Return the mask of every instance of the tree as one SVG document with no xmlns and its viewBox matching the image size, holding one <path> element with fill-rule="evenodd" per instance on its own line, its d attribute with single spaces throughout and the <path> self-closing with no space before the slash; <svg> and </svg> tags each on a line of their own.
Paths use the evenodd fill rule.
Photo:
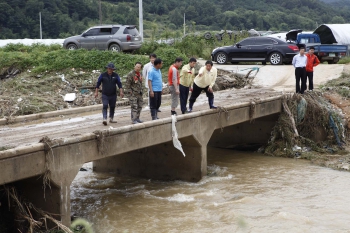
<svg viewBox="0 0 350 233">
<path fill-rule="evenodd" d="M 336 24 L 344 24 L 345 22 L 344 18 L 340 16 L 335 16 L 331 21 L 331 23 Z"/>
<path fill-rule="evenodd" d="M 183 24 L 183 16 L 178 9 L 176 9 L 172 11 L 169 14 L 169 18 L 170 22 L 174 23 L 175 25 L 180 26 Z"/>
</svg>

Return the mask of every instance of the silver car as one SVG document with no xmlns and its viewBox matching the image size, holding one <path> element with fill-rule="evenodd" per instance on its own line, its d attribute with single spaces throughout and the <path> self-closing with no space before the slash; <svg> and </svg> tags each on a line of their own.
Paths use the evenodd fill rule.
<svg viewBox="0 0 350 233">
<path fill-rule="evenodd" d="M 71 50 L 82 48 L 88 49 L 109 50 L 118 52 L 123 51 L 132 51 L 140 48 L 142 43 L 142 39 L 135 25 L 104 25 L 102 26 L 97 26 L 90 28 L 80 35 L 70 37 L 64 40 L 63 45 L 64 48 Z"/>
</svg>

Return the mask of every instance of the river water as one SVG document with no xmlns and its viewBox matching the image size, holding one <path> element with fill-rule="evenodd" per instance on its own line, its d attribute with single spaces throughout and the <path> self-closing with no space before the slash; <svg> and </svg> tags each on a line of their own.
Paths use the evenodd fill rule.
<svg viewBox="0 0 350 233">
<path fill-rule="evenodd" d="M 200 233 L 211 232 L 304 232 L 350 232 L 350 173 L 333 170 L 313 165 L 308 161 L 293 159 L 268 157 L 252 152 L 240 152 L 229 150 L 208 148 L 208 175 L 197 183 L 191 183 L 179 181 L 169 182 L 141 179 L 115 177 L 110 174 L 94 174 L 90 169 L 86 172 L 79 172 L 71 187 L 72 212 L 92 223 L 96 233 L 137 232 L 196 232 Z"/>
</svg>

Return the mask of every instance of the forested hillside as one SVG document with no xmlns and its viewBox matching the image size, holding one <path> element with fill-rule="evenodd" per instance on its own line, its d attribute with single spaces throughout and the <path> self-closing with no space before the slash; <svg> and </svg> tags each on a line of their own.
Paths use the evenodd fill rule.
<svg viewBox="0 0 350 233">
<path fill-rule="evenodd" d="M 350 23 L 349 8 L 341 6 L 350 0 L 339 0 L 329 4 L 316 0 L 197 0 L 193 1 L 187 0 L 143 0 L 145 25 L 145 37 L 149 37 L 152 31 L 160 37 L 163 30 L 182 31 L 183 19 L 183 14 L 186 13 L 187 30 L 219 30 L 223 29 L 240 30 L 253 28 L 257 30 L 288 30 L 292 28 L 299 28 L 310 30 L 323 23 Z M 71 35 L 79 34 L 90 26 L 99 24 L 98 0 L 0 0 L 0 38 L 39 38 L 39 12 L 42 13 L 43 38 L 64 38 Z M 102 15 L 103 23 L 138 24 L 138 0 L 107 0 L 102 2 Z"/>
</svg>

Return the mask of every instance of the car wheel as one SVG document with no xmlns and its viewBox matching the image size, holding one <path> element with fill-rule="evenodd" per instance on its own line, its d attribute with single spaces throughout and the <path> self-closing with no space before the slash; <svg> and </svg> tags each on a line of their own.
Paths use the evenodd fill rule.
<svg viewBox="0 0 350 233">
<path fill-rule="evenodd" d="M 68 44 L 66 48 L 69 50 L 76 50 L 78 48 L 76 44 L 72 43 L 70 44 Z"/>
<path fill-rule="evenodd" d="M 216 56 L 216 62 L 220 64 L 225 64 L 227 61 L 227 55 L 223 52 L 219 52 Z"/>
<path fill-rule="evenodd" d="M 282 64 L 282 56 L 281 54 L 277 52 L 274 52 L 270 54 L 269 58 L 269 62 L 273 65 L 278 65 Z"/>
<path fill-rule="evenodd" d="M 119 45 L 117 44 L 112 44 L 111 46 L 110 44 L 109 50 L 113 52 L 121 52 L 121 49 Z"/>
</svg>

